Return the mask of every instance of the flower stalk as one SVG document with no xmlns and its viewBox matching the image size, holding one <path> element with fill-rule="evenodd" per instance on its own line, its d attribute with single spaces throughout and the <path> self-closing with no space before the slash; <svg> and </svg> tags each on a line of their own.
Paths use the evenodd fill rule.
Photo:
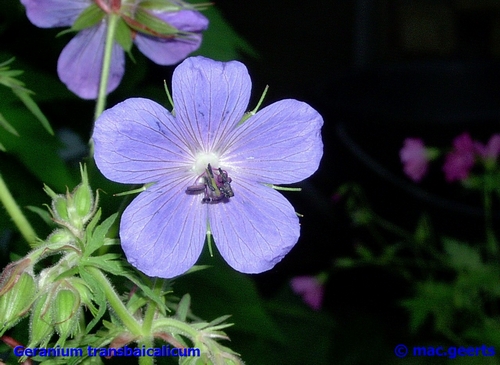
<svg viewBox="0 0 500 365">
<path fill-rule="evenodd" d="M 101 76 L 100 80 L 98 96 L 95 111 L 94 120 L 98 118 L 105 108 L 107 92 L 108 83 L 110 71 L 113 46 L 117 25 L 120 16 L 114 13 L 109 13 L 107 19 L 107 26 L 106 39 L 103 59 Z"/>
<path fill-rule="evenodd" d="M 113 288 L 111 284 L 104 274 L 98 269 L 87 265 L 86 269 L 99 284 L 105 294 L 107 300 L 109 304 L 116 314 L 131 333 L 138 336 L 142 335 L 142 328 L 138 322 L 127 309 Z"/>
<path fill-rule="evenodd" d="M 37 235 L 18 205 L 9 190 L 1 174 L 0 175 L 0 200 L 6 209 L 8 213 L 24 238 L 28 242 L 31 247 L 36 247 L 36 239 Z"/>
</svg>

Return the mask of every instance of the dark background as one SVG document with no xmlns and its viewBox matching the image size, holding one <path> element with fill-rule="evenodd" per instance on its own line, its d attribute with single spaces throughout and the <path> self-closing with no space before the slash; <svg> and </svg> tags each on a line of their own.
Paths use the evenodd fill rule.
<svg viewBox="0 0 500 365">
<path fill-rule="evenodd" d="M 304 100 L 318 109 L 324 118 L 323 138 L 325 145 L 325 154 L 319 171 L 303 185 L 303 193 L 286 195 L 303 214 L 301 239 L 296 247 L 277 268 L 256 278 L 263 292 L 272 296 L 273 288 L 291 272 L 314 273 L 330 269 L 335 258 L 353 255 L 355 243 L 359 238 L 339 205 L 332 203 L 331 195 L 341 183 L 356 181 L 362 185 L 375 210 L 387 219 L 412 230 L 422 212 L 430 216 L 436 230 L 466 240 L 482 239 L 483 220 L 479 196 L 465 193 L 458 185 L 445 184 L 441 166 L 432 166 L 428 177 L 417 186 L 404 176 L 399 158 L 399 150 L 405 137 L 421 137 L 428 145 L 451 146 L 452 138 L 466 131 L 484 144 L 492 134 L 497 132 L 500 113 L 500 4 L 495 1 L 399 1 L 341 0 L 336 1 L 234 1 L 217 4 L 229 21 L 260 53 L 261 59 L 245 58 L 256 84 L 255 94 L 262 84 L 270 84 L 269 100 L 291 97 Z M 366 268 L 333 272 L 327 286 L 325 309 L 332 312 L 338 322 L 332 346 L 337 364 L 371 363 L 365 353 L 387 355 L 398 342 L 422 343 L 434 339 L 446 343 L 428 327 L 417 336 L 409 336 L 408 314 L 398 305 L 412 290 L 407 282 L 384 269 Z"/>
</svg>

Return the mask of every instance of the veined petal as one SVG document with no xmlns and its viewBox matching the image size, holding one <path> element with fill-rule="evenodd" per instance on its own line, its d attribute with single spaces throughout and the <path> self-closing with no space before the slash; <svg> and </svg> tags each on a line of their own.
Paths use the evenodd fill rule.
<svg viewBox="0 0 500 365">
<path fill-rule="evenodd" d="M 226 203 L 212 204 L 209 208 L 209 220 L 214 239 L 219 251 L 228 264 L 238 271 L 245 273 L 259 273 L 271 269 L 289 252 L 296 243 L 300 234 L 299 220 L 291 204 L 279 193 L 273 189 L 259 184 L 248 184 L 242 181 L 237 182 L 233 179 L 235 196 Z"/>
<path fill-rule="evenodd" d="M 80 31 L 66 46 L 63 50 L 58 60 L 57 70 L 60 79 L 70 90 L 83 99 L 96 99 L 98 95 L 99 84 L 101 75 L 106 33 L 106 23 L 104 19 L 99 25 Z M 120 82 L 124 73 L 125 58 L 123 49 L 115 42 L 113 46 L 110 71 L 107 90 L 108 93 L 116 89 Z"/>
<path fill-rule="evenodd" d="M 224 166 L 230 167 L 233 176 L 240 175 L 241 180 L 248 180 L 266 183 L 282 184 L 298 182 L 308 177 L 317 170 L 323 153 L 323 145 L 320 134 L 323 120 L 319 113 L 307 104 L 293 99 L 287 99 L 275 103 L 263 109 L 236 128 L 225 143 L 227 146 L 223 157 Z"/>
<path fill-rule="evenodd" d="M 189 58 L 182 62 L 174 71 L 172 80 L 173 98 L 177 120 L 191 137 L 195 144 L 193 147 L 198 151 L 207 151 L 218 153 L 221 148 L 220 141 L 241 119 L 247 107 L 251 90 L 251 81 L 246 68 L 242 63 L 234 61 L 222 63 L 199 56 Z"/>
<path fill-rule="evenodd" d="M 143 54 L 154 62 L 160 65 L 171 65 L 180 62 L 192 52 L 199 48 L 202 38 L 202 34 L 192 34 L 183 38 L 178 37 L 169 39 L 155 37 L 142 33 L 137 33 L 134 41 L 138 48 Z M 159 18 L 182 31 L 197 33 L 207 29 L 208 25 L 208 19 L 198 12 L 190 10 L 183 10 L 176 12 L 170 12 L 154 14 Z"/>
<path fill-rule="evenodd" d="M 182 138 L 179 138 L 178 124 L 170 112 L 158 104 L 148 99 L 131 98 L 107 110 L 96 120 L 93 136 L 95 147 L 95 160 L 98 167 L 103 174 L 111 180 L 123 183 L 149 183 L 171 178 L 169 175 L 181 171 L 193 181 L 196 176 L 188 174 L 194 160 Z"/>
<path fill-rule="evenodd" d="M 146 274 L 153 277 L 172 278 L 185 272 L 194 265 L 200 254 L 204 244 L 206 234 L 207 206 L 201 204 L 199 196 L 189 196 L 183 190 L 188 183 L 187 179 L 174 181 L 170 180 L 166 183 L 154 185 L 140 194 L 132 202 L 125 210 L 121 219 L 120 228 L 120 234 L 121 244 L 128 260 L 131 264 Z"/>
<path fill-rule="evenodd" d="M 44 28 L 71 26 L 83 10 L 93 3 L 91 0 L 21 0 L 21 3 L 26 7 L 27 17 L 33 24 L 39 27 Z"/>
</svg>

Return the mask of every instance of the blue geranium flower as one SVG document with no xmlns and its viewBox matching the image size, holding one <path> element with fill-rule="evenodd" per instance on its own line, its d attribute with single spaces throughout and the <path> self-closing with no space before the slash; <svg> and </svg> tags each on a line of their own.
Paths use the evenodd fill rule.
<svg viewBox="0 0 500 365">
<path fill-rule="evenodd" d="M 116 182 L 136 184 L 155 183 L 136 197 L 123 213 L 120 228 L 121 243 L 129 262 L 147 275 L 169 278 L 182 274 L 195 264 L 201 252 L 207 234 L 211 233 L 222 256 L 236 270 L 246 273 L 259 273 L 270 269 L 286 255 L 297 242 L 300 232 L 299 220 L 291 204 L 278 192 L 268 185 L 294 183 L 307 178 L 317 170 L 323 151 L 320 132 L 323 122 L 322 117 L 306 103 L 290 99 L 277 102 L 249 117 L 245 112 L 250 98 L 251 81 L 245 66 L 237 61 L 223 63 L 201 57 L 187 58 L 174 71 L 172 83 L 174 109 L 172 113 L 151 100 L 138 98 L 129 99 L 106 111 L 97 119 L 93 136 L 96 165 L 106 177 Z"/>
<path fill-rule="evenodd" d="M 79 17 L 92 6 L 97 22 L 93 25 L 78 32 L 63 50 L 58 60 L 57 69 L 59 78 L 75 94 L 84 99 L 96 99 L 101 75 L 107 26 L 106 14 L 114 13 L 119 15 L 125 28 L 130 28 L 129 36 L 144 55 L 159 65 L 172 65 L 178 63 L 192 52 L 199 48 L 202 39 L 201 32 L 208 28 L 208 19 L 186 3 L 179 0 L 153 3 L 140 0 L 20 0 L 26 8 L 28 19 L 35 25 L 42 28 L 63 27 L 72 26 Z M 107 91 L 112 92 L 119 84 L 125 71 L 125 52 L 117 41 L 113 45 L 110 74 Z M 148 21 L 157 24 L 163 22 L 165 27 L 171 27 L 173 34 L 166 35 L 155 32 L 152 28 L 136 19 L 141 13 L 141 21 Z"/>
</svg>

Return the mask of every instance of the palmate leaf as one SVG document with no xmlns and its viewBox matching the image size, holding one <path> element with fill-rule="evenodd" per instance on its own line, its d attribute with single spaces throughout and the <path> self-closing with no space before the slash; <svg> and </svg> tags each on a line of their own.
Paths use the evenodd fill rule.
<svg viewBox="0 0 500 365">
<path fill-rule="evenodd" d="M 416 297 L 402 301 L 402 305 L 410 312 L 410 327 L 412 332 L 416 332 L 424 323 L 427 318 L 432 315 L 434 318 L 434 326 L 437 331 L 446 331 L 454 322 L 455 309 L 453 305 L 455 293 L 452 284 L 430 281 L 425 282 L 417 283 Z"/>
<path fill-rule="evenodd" d="M 165 304 L 161 297 L 156 294 L 151 288 L 133 274 L 131 267 L 121 260 L 122 254 L 115 254 L 109 253 L 99 256 L 93 256 L 81 260 L 80 265 L 81 267 L 92 266 L 116 276 L 122 276 L 126 278 L 142 290 L 149 299 L 153 300 L 161 309 L 169 311 L 165 308 Z"/>
</svg>

